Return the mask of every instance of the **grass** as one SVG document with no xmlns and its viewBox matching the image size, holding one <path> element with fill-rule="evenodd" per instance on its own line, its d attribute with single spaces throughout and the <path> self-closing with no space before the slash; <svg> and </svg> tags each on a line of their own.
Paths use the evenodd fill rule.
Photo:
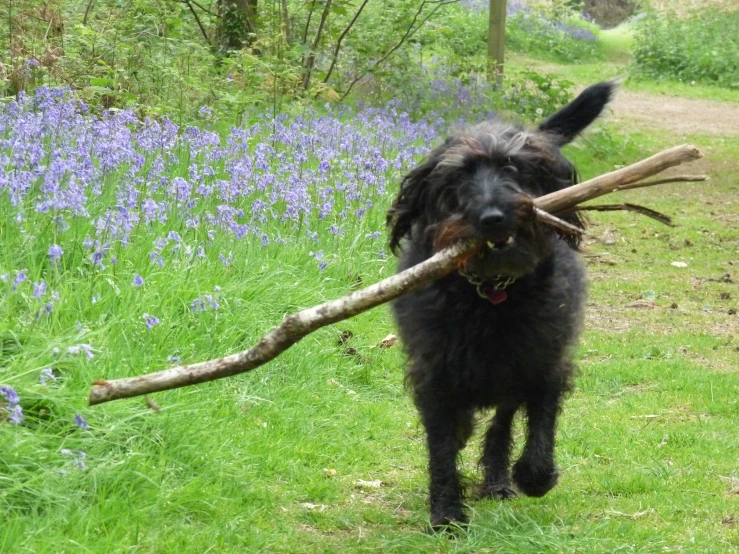
<svg viewBox="0 0 739 554">
<path fill-rule="evenodd" d="M 280 249 L 249 248 L 236 252 L 232 266 L 201 263 L 153 270 L 139 290 L 118 281 L 113 268 L 94 282 L 70 271 L 55 325 L 45 330 L 20 317 L 29 307 L 0 299 L 0 383 L 22 387 L 26 426 L 0 425 L 0 553 L 119 552 L 158 553 L 251 552 L 322 553 L 335 552 L 658 553 L 739 553 L 739 435 L 735 432 L 739 413 L 739 314 L 736 268 L 739 264 L 738 138 L 688 137 L 708 153 L 699 170 L 710 173 L 712 182 L 628 192 L 622 196 L 675 216 L 675 229 L 625 213 L 593 214 L 591 232 L 606 242 L 589 242 L 584 256 L 592 282 L 586 328 L 578 355 L 581 371 L 562 417 L 557 447 L 562 483 L 543 499 L 471 503 L 472 525 L 454 540 L 426 534 L 425 459 L 422 430 L 402 384 L 403 356 L 398 347 L 383 351 L 375 346 L 395 328 L 385 307 L 312 334 L 267 366 L 231 379 L 154 395 L 160 411 L 149 409 L 141 398 L 88 408 L 85 401 L 89 385 L 95 378 L 128 376 L 166 367 L 170 354 L 190 363 L 244 349 L 291 312 L 346 293 L 390 274 L 394 262 L 375 255 L 381 244 L 364 241 L 365 231 L 383 228 L 378 214 L 333 243 L 289 244 Z M 613 128 L 593 132 L 568 150 L 586 179 L 673 144 L 671 136 Z M 220 286 L 221 309 L 194 315 L 186 309 L 190 299 L 214 292 Z M 93 343 L 96 357 L 55 355 L 53 349 L 79 343 Z M 461 460 L 471 481 L 477 476 L 478 441 L 472 441 Z M 130 314 L 156 313 L 164 322 L 150 331 Z M 325 271 L 319 270 L 310 248 L 335 253 Z M 53 365 L 60 382 L 38 385 L 39 370 Z M 18 250 L 8 247 L 3 231 L 2 264 L 11 267 Z M 353 331 L 348 350 L 336 338 L 344 330 Z M 89 430 L 81 430 L 72 421 L 78 413 L 89 421 Z M 89 304 L 93 283 L 103 293 L 100 303 Z M 77 467 L 76 451 L 85 451 L 84 470 Z"/>
<path fill-rule="evenodd" d="M 509 65 L 513 71 L 529 68 L 555 74 L 561 78 L 583 85 L 614 78 L 624 78 L 624 86 L 626 90 L 671 96 L 729 102 L 739 102 L 739 91 L 706 84 L 682 82 L 669 79 L 655 80 L 631 75 L 629 70 L 630 52 L 633 42 L 632 30 L 628 24 L 623 24 L 615 28 L 601 31 L 599 35 L 599 49 L 604 59 L 585 63 L 569 64 L 556 63 L 514 54 L 509 56 Z"/>
<path fill-rule="evenodd" d="M 369 283 L 391 272 L 393 264 L 353 250 L 321 273 L 305 252 L 289 251 L 266 260 L 255 255 L 228 270 L 212 266 L 149 277 L 140 297 L 125 298 L 117 309 L 141 311 L 159 303 L 162 316 L 176 310 L 177 300 L 220 285 L 227 304 L 218 311 L 150 333 L 131 328 L 112 306 L 75 313 L 53 333 L 3 333 L 3 375 L 17 381 L 51 363 L 53 345 L 92 341 L 99 353 L 93 360 L 65 360 L 62 383 L 29 387 L 28 427 L 2 426 L 0 552 L 365 552 L 666 552 L 739 552 L 737 525 L 739 493 L 738 447 L 737 320 L 736 284 L 721 281 L 739 262 L 733 175 L 739 166 L 734 143 L 715 145 L 715 155 L 731 159 L 729 166 L 718 166 L 711 185 L 682 185 L 675 195 L 657 191 L 632 192 L 628 198 L 677 215 L 679 226 L 673 230 L 623 214 L 597 214 L 592 231 L 616 239 L 612 245 L 591 244 L 587 256 L 593 286 L 587 326 L 579 356 L 582 371 L 562 419 L 557 451 L 563 482 L 543 499 L 474 503 L 471 528 L 455 541 L 425 534 L 425 460 L 421 429 L 402 384 L 401 351 L 374 348 L 394 328 L 386 309 L 379 309 L 311 335 L 268 366 L 232 379 L 156 395 L 158 414 L 136 399 L 87 409 L 84 396 L 92 379 L 134 374 L 166 366 L 166 355 L 179 352 L 185 362 L 214 357 L 249 346 L 287 312 L 347 293 L 358 275 Z M 571 150 L 586 177 L 641 156 L 661 143 L 656 137 L 594 136 L 596 154 L 584 144 Z M 360 355 L 347 355 L 335 338 L 340 329 L 354 331 L 350 344 Z M 87 469 L 79 470 L 64 449 L 85 451 Z M 475 475 L 476 444 L 463 455 L 467 473 Z M 86 432 L 71 424 L 76 412 L 90 420 Z M 626 307 L 639 298 L 654 301 L 652 310 Z M 82 331 L 75 330 L 73 318 L 82 317 Z M 689 267 L 676 269 L 670 262 L 683 260 Z"/>
</svg>

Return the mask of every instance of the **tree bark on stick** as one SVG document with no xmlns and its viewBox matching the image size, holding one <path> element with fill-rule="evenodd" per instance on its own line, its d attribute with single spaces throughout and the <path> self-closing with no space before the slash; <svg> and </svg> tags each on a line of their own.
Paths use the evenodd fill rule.
<svg viewBox="0 0 739 554">
<path fill-rule="evenodd" d="M 480 246 L 473 243 L 460 243 L 444 249 L 422 263 L 359 291 L 288 316 L 278 327 L 266 335 L 254 346 L 248 350 L 219 359 L 173 368 L 141 376 L 107 381 L 99 380 L 93 383 L 88 402 L 92 405 L 205 382 L 249 371 L 270 361 L 309 334 L 322 327 L 348 318 L 407 293 L 451 273 L 459 267 L 461 261 L 475 251 Z M 586 201 L 623 188 L 633 188 L 638 182 L 679 164 L 701 158 L 701 153 L 693 145 L 682 145 L 661 152 L 645 160 L 568 188 L 535 199 L 534 204 L 539 209 L 551 213 L 557 213 Z M 687 181 L 696 179 L 688 175 Z"/>
</svg>

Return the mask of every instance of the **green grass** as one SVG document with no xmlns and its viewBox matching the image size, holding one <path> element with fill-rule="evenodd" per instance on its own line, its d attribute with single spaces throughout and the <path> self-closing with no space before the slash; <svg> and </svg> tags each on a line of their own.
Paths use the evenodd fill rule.
<svg viewBox="0 0 739 554">
<path fill-rule="evenodd" d="M 454 540 L 426 534 L 424 435 L 402 384 L 403 358 L 399 349 L 381 350 L 374 347 L 394 327 L 385 307 L 312 334 L 268 366 L 231 379 L 155 395 L 160 412 L 149 410 L 141 398 L 88 408 L 85 403 L 88 386 L 95 378 L 133 375 L 167 366 L 166 356 L 177 353 L 187 362 L 212 358 L 248 347 L 287 313 L 349 292 L 358 275 L 368 284 L 392 272 L 392 264 L 348 243 L 323 273 L 306 251 L 286 249 L 265 259 L 257 250 L 227 269 L 218 264 L 147 275 L 145 286 L 121 298 L 103 294 L 103 303 L 90 306 L 83 283 L 63 294 L 71 306 L 53 333 L 37 333 L 32 325 L 4 331 L 0 364 L 8 384 L 21 383 L 53 363 L 64 378 L 58 384 L 26 386 L 27 427 L 0 426 L 0 552 L 489 552 L 512 553 L 543 552 L 739 552 L 739 441 L 738 320 L 736 284 L 720 281 L 727 272 L 735 278 L 739 251 L 735 176 L 739 167 L 736 140 L 706 142 L 696 137 L 708 149 L 711 184 L 675 185 L 674 195 L 653 189 L 628 193 L 628 199 L 675 215 L 677 227 L 670 228 L 623 213 L 592 215 L 594 235 L 611 237 L 613 244 L 590 243 L 586 256 L 592 283 L 587 326 L 578 357 L 582 369 L 561 420 L 557 457 L 563 473 L 561 484 L 543 499 L 472 503 L 471 527 Z M 669 143 L 657 136 L 593 135 L 570 150 L 586 178 L 641 157 Z M 224 299 L 221 309 L 195 317 L 184 314 L 183 300 L 212 290 L 219 285 Z M 96 358 L 64 357 L 55 362 L 52 348 L 79 342 L 94 343 Z M 150 332 L 124 315 L 129 312 L 155 312 L 166 322 Z M 474 479 L 479 445 L 474 441 L 462 457 L 466 473 Z M 352 346 L 360 356 L 347 356 L 336 337 L 340 330 L 353 330 Z M 86 469 L 77 469 L 65 449 L 86 451 Z M 90 420 L 90 431 L 81 431 L 71 423 L 76 412 Z M 652 310 L 626 307 L 638 298 L 654 301 Z M 687 268 L 673 267 L 672 261 L 685 261 Z"/>
<path fill-rule="evenodd" d="M 599 60 L 590 60 L 584 63 L 564 64 L 513 54 L 508 56 L 508 63 L 513 71 L 527 68 L 555 74 L 561 78 L 583 85 L 612 78 L 624 78 L 624 88 L 628 90 L 673 96 L 730 102 L 739 102 L 739 91 L 714 85 L 686 82 L 669 79 L 654 80 L 633 75 L 629 66 L 634 40 L 631 27 L 625 23 L 613 29 L 601 31 L 599 37 L 599 49 L 604 59 Z"/>
<path fill-rule="evenodd" d="M 0 323 L 0 382 L 23 388 L 27 426 L 19 427 L 0 422 L 0 553 L 120 552 L 143 553 L 341 552 L 650 553 L 739 553 L 739 315 L 730 311 L 739 310 L 739 189 L 739 138 L 687 137 L 707 153 L 697 172 L 708 171 L 713 181 L 628 192 L 604 200 L 638 202 L 674 216 L 674 229 L 627 213 L 592 214 L 591 232 L 607 243 L 589 241 L 584 255 L 592 282 L 586 328 L 578 355 L 581 372 L 563 413 L 558 438 L 561 484 L 542 499 L 471 503 L 471 526 L 454 539 L 427 534 L 425 450 L 419 421 L 402 384 L 404 359 L 398 347 L 383 351 L 375 346 L 395 328 L 385 306 L 310 335 L 269 365 L 235 378 L 153 395 L 161 409 L 156 413 L 140 398 L 87 408 L 86 395 L 93 379 L 129 376 L 167 367 L 170 354 L 192 363 L 245 349 L 289 313 L 350 292 L 360 280 L 369 285 L 392 272 L 394 261 L 377 258 L 380 243 L 367 243 L 364 233 L 383 226 L 377 214 L 333 244 L 321 243 L 313 248 L 336 253 L 323 273 L 305 245 L 244 249 L 233 265 L 193 263 L 145 274 L 146 286 L 136 289 L 119 281 L 113 267 L 93 281 L 81 274 L 65 280 L 64 303 L 51 330 L 37 327 L 31 317 L 12 323 L 19 313 L 31 313 L 32 299 L 4 306 Z M 585 179 L 644 157 L 675 142 L 669 135 L 612 128 L 593 132 L 568 149 Z M 553 67 L 560 76 L 582 84 L 621 74 L 631 36 L 621 28 L 600 34 L 606 62 Z M 738 102 L 737 93 L 715 88 L 629 80 L 626 88 Z M 194 315 L 186 307 L 191 298 L 211 293 L 221 286 L 221 309 Z M 480 440 L 473 440 L 461 458 L 466 473 L 474 482 Z M 53 354 L 77 342 L 94 344 L 96 358 Z M 132 314 L 155 313 L 163 323 L 149 331 Z M 38 385 L 40 369 L 54 366 L 60 382 Z M 354 332 L 349 344 L 359 355 L 349 355 L 336 338 L 344 329 Z M 84 470 L 62 449 L 85 451 Z M 89 419 L 89 432 L 72 423 L 76 413 Z M 16 249 L 0 248 L 10 267 Z M 513 58 L 512 68 L 530 65 L 531 59 Z M 100 291 L 101 302 L 91 305 L 88 298 Z M 142 264 L 149 259 L 147 245 L 140 252 Z M 639 300 L 651 307 L 629 307 Z"/>
</svg>

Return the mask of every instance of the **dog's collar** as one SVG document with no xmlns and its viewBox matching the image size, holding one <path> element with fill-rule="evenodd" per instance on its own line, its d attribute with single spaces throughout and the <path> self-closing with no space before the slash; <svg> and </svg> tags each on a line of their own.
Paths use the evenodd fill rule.
<svg viewBox="0 0 739 554">
<path fill-rule="evenodd" d="M 516 281 L 516 277 L 513 277 L 499 274 L 490 279 L 485 279 L 459 268 L 459 272 L 470 284 L 474 286 L 478 295 L 489 302 L 494 305 L 500 304 L 506 300 L 508 296 L 506 289 Z"/>
</svg>

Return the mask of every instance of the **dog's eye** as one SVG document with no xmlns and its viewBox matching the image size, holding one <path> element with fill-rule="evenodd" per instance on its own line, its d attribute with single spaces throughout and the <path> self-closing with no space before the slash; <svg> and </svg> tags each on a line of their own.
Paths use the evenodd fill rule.
<svg viewBox="0 0 739 554">
<path fill-rule="evenodd" d="M 501 168 L 501 172 L 506 175 L 511 176 L 517 175 L 519 172 L 518 168 L 512 165 L 506 165 Z"/>
</svg>

